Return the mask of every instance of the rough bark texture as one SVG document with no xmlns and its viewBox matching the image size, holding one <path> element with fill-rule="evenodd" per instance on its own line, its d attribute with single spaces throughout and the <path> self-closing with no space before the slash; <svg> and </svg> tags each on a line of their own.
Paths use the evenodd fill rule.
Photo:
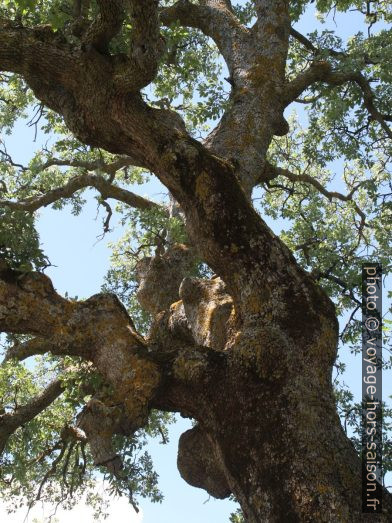
<svg viewBox="0 0 392 523">
<path fill-rule="evenodd" d="M 336 354 L 338 329 L 334 306 L 320 287 L 298 266 L 293 256 L 256 213 L 248 198 L 253 186 L 267 175 L 266 152 L 273 136 L 288 132 L 282 109 L 314 80 L 334 81 L 325 65 L 317 65 L 289 85 L 284 76 L 290 26 L 286 1 L 257 2 L 258 21 L 251 30 L 240 25 L 227 2 L 200 2 L 200 6 L 183 0 L 158 14 L 157 2 L 98 2 L 102 13 L 82 34 L 80 45 L 69 43 L 63 35 L 48 28 L 25 28 L 10 22 L 0 22 L 0 70 L 20 73 L 42 102 L 62 115 L 70 130 L 82 141 L 122 155 L 154 172 L 180 205 L 194 250 L 217 274 L 210 281 L 186 277 L 193 257 L 184 246 L 175 246 L 172 251 L 144 261 L 139 268 L 139 298 L 142 306 L 156 316 L 148 339 L 141 339 L 116 296 L 100 294 L 78 303 L 61 298 L 46 277 L 34 273 L 21 278 L 8 269 L 0 273 L 0 327 L 2 331 L 33 334 L 45 345 L 30 343 L 31 351 L 49 350 L 55 354 L 75 354 L 92 361 L 114 389 L 121 413 L 97 400 L 87 406 L 80 423 L 89 440 L 96 463 L 109 463 L 115 472 L 119 466 L 109 446 L 120 416 L 126 416 L 128 432 L 145 424 L 150 408 L 174 411 L 196 419 L 198 426 L 181 436 L 178 463 L 183 479 L 221 499 L 232 493 L 238 499 L 248 522 L 352 522 L 368 520 L 361 512 L 361 463 L 340 425 L 332 394 L 331 373 Z M 179 115 L 169 111 L 150 108 L 141 98 L 139 90 L 153 79 L 161 51 L 158 25 L 176 21 L 197 28 L 214 39 L 228 65 L 233 83 L 230 109 L 203 145 L 189 136 Z M 122 24 L 124 4 L 130 6 L 134 29 L 128 57 L 109 55 L 107 45 Z M 391 521 L 392 497 L 385 492 L 384 513 L 371 521 Z M 26 357 L 26 346 L 20 348 L 20 357 Z M 117 8 L 108 13 L 109 3 Z"/>
</svg>

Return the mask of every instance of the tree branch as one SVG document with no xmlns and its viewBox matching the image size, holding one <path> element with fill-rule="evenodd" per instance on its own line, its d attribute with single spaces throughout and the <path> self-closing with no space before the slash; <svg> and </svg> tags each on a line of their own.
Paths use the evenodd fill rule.
<svg viewBox="0 0 392 523">
<path fill-rule="evenodd" d="M 234 55 L 240 51 L 239 46 L 240 41 L 244 39 L 250 32 L 239 21 L 230 8 L 230 3 L 223 1 L 213 1 L 213 0 L 202 2 L 198 5 L 192 3 L 188 0 L 180 0 L 173 5 L 162 10 L 160 14 L 160 19 L 163 24 L 168 26 L 176 22 L 186 27 L 192 27 L 200 30 L 207 36 L 213 39 L 219 49 L 227 64 L 234 82 L 236 81 L 237 73 L 235 66 L 236 59 Z"/>
<path fill-rule="evenodd" d="M 234 160 L 237 175 L 245 192 L 249 198 L 265 159 L 265 155 L 273 135 L 285 135 L 288 131 L 288 125 L 284 117 L 281 103 L 285 74 L 285 67 L 289 36 L 289 18 L 286 0 L 276 0 L 270 3 L 262 0 L 255 3 L 259 18 L 252 29 L 241 27 L 241 31 L 234 32 L 232 28 L 228 28 L 226 32 L 234 34 L 230 37 L 224 36 L 231 44 L 228 50 L 231 62 L 225 56 L 222 44 L 217 43 L 228 64 L 232 88 L 229 107 L 216 128 L 210 133 L 205 143 L 213 152 Z"/>
<path fill-rule="evenodd" d="M 331 281 L 337 284 L 343 289 L 343 293 L 342 294 L 346 296 L 348 295 L 354 303 L 356 303 L 358 307 L 361 306 L 361 300 L 360 302 L 354 293 L 354 289 L 349 287 L 346 282 L 345 282 L 340 278 L 337 277 L 332 274 L 329 273 L 329 271 L 322 272 L 318 271 L 316 277 L 317 281 L 323 278 L 327 280 Z"/>
<path fill-rule="evenodd" d="M 154 25 L 154 16 L 147 16 L 155 5 L 153 1 L 141 4 L 134 12 L 134 46 L 130 57 L 123 55 L 104 56 L 90 46 L 71 46 L 59 32 L 55 33 L 49 28 L 25 28 L 9 21 L 0 21 L 0 70 L 21 74 L 38 99 L 45 105 L 63 116 L 66 124 L 79 140 L 92 146 L 102 147 L 115 153 L 124 154 L 132 158 L 135 165 L 140 165 L 151 170 L 151 147 L 178 130 L 185 134 L 185 127 L 180 117 L 171 111 L 152 109 L 141 100 L 139 89 L 148 84 L 156 69 L 157 61 L 152 60 L 154 38 L 147 49 L 142 48 L 143 37 L 149 38 L 148 27 Z M 159 28 L 155 28 L 155 38 L 160 41 Z M 143 16 L 151 20 L 151 24 L 143 24 Z M 125 127 L 119 124 L 127 120 Z M 102 141 L 98 136 L 106 138 Z"/>
<path fill-rule="evenodd" d="M 102 53 L 107 53 L 109 43 L 120 30 L 125 15 L 124 8 L 124 2 L 121 0 L 97 0 L 97 4 L 99 9 L 99 13 L 97 17 L 92 23 L 83 36 L 82 41 L 85 46 L 91 45 L 98 51 Z"/>
<path fill-rule="evenodd" d="M 0 454 L 2 453 L 9 437 L 13 433 L 21 426 L 30 421 L 49 406 L 56 399 L 60 396 L 63 391 L 63 384 L 61 380 L 57 379 L 49 384 L 42 392 L 26 404 L 18 408 L 12 413 L 5 413 L 0 416 Z"/>
<path fill-rule="evenodd" d="M 13 359 L 18 361 L 22 361 L 32 356 L 46 353 L 52 351 L 53 347 L 51 343 L 46 339 L 42 337 L 36 337 L 21 343 L 17 343 L 8 349 L 3 360 L 1 364 L 2 365 L 9 361 Z"/>
<path fill-rule="evenodd" d="M 315 55 L 313 56 L 318 56 L 326 53 L 330 56 L 336 58 L 350 58 L 350 54 L 343 51 L 338 51 L 332 48 L 322 48 L 317 47 L 305 36 L 292 27 L 290 29 L 290 35 L 303 45 L 307 49 Z M 365 64 L 375 64 L 380 63 L 379 61 L 372 59 L 366 54 L 364 54 L 363 59 Z"/>
<path fill-rule="evenodd" d="M 76 355 L 93 362 L 106 381 L 115 387 L 123 399 L 129 414 L 135 421 L 144 419 L 148 412 L 148 402 L 160 381 L 161 373 L 157 364 L 153 362 L 143 339 L 135 330 L 132 322 L 123 306 L 114 295 L 98 294 L 84 301 L 68 301 L 57 294 L 48 278 L 42 274 L 31 273 L 21 277 L 10 270 L 0 275 L 0 331 L 35 334 L 48 340 L 48 346 L 52 343 L 51 352 L 58 355 Z"/>
<path fill-rule="evenodd" d="M 356 213 L 360 216 L 362 227 L 366 224 L 366 216 L 363 211 L 359 208 L 358 204 L 353 200 L 353 196 L 356 190 L 358 190 L 361 185 L 360 183 L 346 195 L 339 192 L 329 191 L 317 180 L 311 176 L 305 173 L 295 174 L 287 169 L 275 166 L 269 163 L 267 163 L 265 171 L 267 175 L 268 180 L 272 179 L 278 176 L 282 176 L 288 179 L 294 183 L 300 182 L 310 184 L 315 188 L 329 200 L 338 199 L 344 202 L 352 202 Z"/>
<path fill-rule="evenodd" d="M 291 26 L 290 31 L 290 35 L 296 39 L 299 42 L 307 49 L 312 52 L 315 56 L 319 55 L 323 52 L 327 51 L 328 55 L 338 58 L 347 57 L 347 54 L 341 51 L 337 51 L 331 48 L 324 49 L 320 49 L 313 44 L 307 37 L 303 35 Z"/>
<path fill-rule="evenodd" d="M 288 83 L 284 92 L 284 102 L 285 107 L 295 100 L 314 83 L 322 81 L 327 82 L 332 70 L 332 65 L 325 61 L 314 61 L 308 68 Z"/>
<path fill-rule="evenodd" d="M 359 72 L 345 72 L 333 71 L 330 63 L 323 61 L 316 62 L 311 63 L 310 67 L 290 82 L 289 82 L 285 91 L 284 102 L 286 106 L 297 99 L 304 91 L 317 82 L 324 82 L 332 86 L 338 86 L 348 82 L 353 82 L 361 89 L 364 105 L 372 119 L 378 122 L 389 138 L 392 138 L 392 131 L 386 123 L 383 116 L 376 108 L 374 102 L 374 96 L 368 80 Z"/>
<path fill-rule="evenodd" d="M 135 74 L 137 78 L 137 84 L 136 88 L 139 90 L 149 84 L 155 77 L 158 67 L 159 60 L 163 53 L 165 48 L 165 44 L 160 34 L 160 30 L 158 12 L 158 0 L 126 0 L 129 6 L 132 22 L 131 45 L 130 56 L 132 65 L 129 78 L 128 80 L 126 73 L 124 77 L 125 83 L 130 80 L 133 85 L 135 84 Z"/>
<path fill-rule="evenodd" d="M 147 343 L 136 331 L 125 309 L 114 295 L 98 294 L 84 301 L 68 301 L 57 294 L 48 278 L 44 274 L 30 273 L 20 278 L 14 271 L 0 272 L 0 331 L 38 335 L 37 341 L 14 351 L 10 356 L 23 357 L 43 336 L 45 346 L 52 354 L 77 356 L 92 361 L 104 380 L 114 388 L 114 398 L 124 405 L 126 415 L 135 428 L 145 425 L 150 408 L 157 404 L 161 407 L 182 411 L 184 403 L 191 404 L 192 391 L 186 393 L 187 387 L 182 386 L 180 395 L 171 392 L 171 385 L 174 380 L 178 391 L 179 384 L 191 382 L 196 385 L 203 375 L 209 375 L 210 365 L 217 365 L 211 350 L 206 347 L 198 348 L 188 337 L 176 338 L 173 321 L 168 323 L 170 316 L 161 319 L 159 334 Z M 155 396 L 159 386 L 160 390 L 159 399 Z M 196 368 L 192 362 L 196 358 L 198 362 Z M 180 317 L 180 326 L 185 322 Z"/>
<path fill-rule="evenodd" d="M 35 28 L 30 28 L 24 27 L 10 20 L 0 19 L 1 38 L 0 61 L 0 66 L 2 70 L 34 76 L 42 72 L 45 65 L 49 70 L 52 76 L 60 81 L 65 69 L 76 71 L 76 63 L 72 64 L 71 58 L 66 56 L 62 49 L 62 43 L 51 29 L 46 26 L 39 26 Z M 31 69 L 32 62 L 36 64 L 37 69 L 34 73 Z"/>
<path fill-rule="evenodd" d="M 35 195 L 19 201 L 3 200 L 0 199 L 0 206 L 5 206 L 12 209 L 23 210 L 29 212 L 33 212 L 42 207 L 45 207 L 63 198 L 69 198 L 76 192 L 87 187 L 94 187 L 99 191 L 103 199 L 111 198 L 124 203 L 130 206 L 141 209 L 157 209 L 161 206 L 132 192 L 114 185 L 109 181 L 98 175 L 88 173 L 72 178 L 65 185 L 49 191 L 41 195 Z M 78 166 L 82 166 L 83 162 L 71 162 L 66 165 Z M 55 165 L 64 165 L 61 161 Z M 47 164 L 54 165 L 52 160 Z"/>
<path fill-rule="evenodd" d="M 61 330 L 61 324 L 69 315 L 67 301 L 56 293 L 49 278 L 43 274 L 37 273 L 30 273 L 23 275 L 10 269 L 5 269 L 0 272 L 0 331 L 13 333 L 30 334 L 41 336 L 47 338 L 56 334 L 56 330 Z"/>
</svg>

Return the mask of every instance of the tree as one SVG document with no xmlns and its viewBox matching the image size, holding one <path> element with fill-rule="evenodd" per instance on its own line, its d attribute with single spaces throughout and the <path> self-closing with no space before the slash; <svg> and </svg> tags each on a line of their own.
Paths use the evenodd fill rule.
<svg viewBox="0 0 392 523">
<path fill-rule="evenodd" d="M 178 466 L 183 479 L 218 498 L 236 497 L 246 521 L 365 521 L 369 517 L 361 513 L 361 463 L 358 450 L 342 428 L 335 402 L 349 422 L 356 423 L 350 393 L 334 390 L 331 378 L 339 339 L 338 316 L 349 315 L 340 339 L 356 348 L 360 334 L 360 264 L 372 258 L 381 261 L 387 274 L 390 267 L 391 202 L 390 197 L 391 116 L 388 102 L 391 92 L 391 8 L 388 2 L 258 0 L 233 4 L 229 0 L 179 1 L 132 0 L 60 1 L 10 0 L 2 3 L 0 25 L 0 68 L 2 72 L 2 127 L 9 130 L 27 107 L 37 103 L 36 123 L 44 115 L 44 131 L 57 135 L 53 147 L 40 150 L 27 166 L 19 165 L 3 148 L 1 173 L 0 278 L 0 329 L 7 334 L 7 350 L 1 369 L 2 415 L 0 425 L 3 494 L 9 498 L 48 499 L 64 503 L 85 488 L 94 496 L 94 466 L 107 473 L 116 491 L 159 498 L 154 470 L 147 454 L 134 461 L 147 433 L 163 434 L 172 412 L 195 419 L 195 425 L 179 439 Z M 43 206 L 72 204 L 76 214 L 83 204 L 83 189 L 95 188 L 99 202 L 108 212 L 103 231 L 110 229 L 110 199 L 118 201 L 129 229 L 113 253 L 115 262 L 102 293 L 83 300 L 60 296 L 43 271 L 49 262 L 40 248 L 33 214 Z M 363 14 L 367 34 L 358 30 L 347 42 L 328 29 L 303 35 L 294 28 L 309 4 L 315 4 L 320 16 L 354 10 Z M 128 185 L 144 179 L 151 172 L 169 190 L 170 200 L 159 204 L 132 193 Z M 304 127 L 284 111 L 294 103 L 305 104 L 309 123 Z M 290 225 L 280 238 L 272 232 L 261 215 L 286 219 Z M 334 187 L 330 168 L 337 155 L 342 158 L 343 182 Z M 372 519 L 389 522 L 392 511 L 392 496 L 384 489 L 383 513 Z M 35 355 L 33 371 L 22 362 Z M 257 187 L 262 207 L 251 197 Z M 224 80 L 222 57 L 229 73 Z M 219 119 L 209 133 L 205 126 Z"/>
</svg>

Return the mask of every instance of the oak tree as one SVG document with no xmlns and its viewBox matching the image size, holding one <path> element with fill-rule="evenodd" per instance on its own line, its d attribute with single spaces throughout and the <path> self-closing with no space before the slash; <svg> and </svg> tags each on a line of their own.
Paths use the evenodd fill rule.
<svg viewBox="0 0 392 523">
<path fill-rule="evenodd" d="M 0 438 L 2 495 L 11 502 L 21 499 L 30 504 L 39 499 L 71 505 L 85 491 L 93 504 L 97 500 L 94 488 L 97 470 L 108 476 L 112 490 L 127 494 L 132 504 L 138 495 L 161 499 L 150 455 L 143 451 L 147 435 L 164 436 L 174 412 L 196 421 L 179 439 L 178 468 L 184 480 L 218 498 L 235 497 L 244 515 L 233 515 L 233 521 L 367 521 L 370 516 L 362 514 L 358 408 L 348 390 L 337 389 L 332 377 L 339 341 L 357 351 L 360 334 L 360 266 L 365 260 L 378 259 L 388 274 L 391 257 L 391 90 L 392 10 L 387 0 L 283 0 L 240 2 L 225 0 L 3 0 L 0 7 L 0 123 L 4 133 L 11 132 L 16 121 L 36 108 L 31 122 L 54 139 L 23 166 L 1 143 L 0 192 L 0 328 L 4 335 L 5 356 L 0 368 Z M 113 250 L 113 264 L 101 293 L 82 300 L 60 295 L 44 272 L 50 262 L 40 247 L 35 213 L 47 205 L 80 213 L 87 189 L 92 189 L 107 214 L 103 232 L 108 232 L 115 201 L 126 232 Z M 157 203 L 132 191 L 150 175 L 157 177 L 168 191 L 168 197 Z M 315 8 L 323 25 L 305 35 L 298 30 L 302 17 Z M 383 511 L 371 521 L 391 521 L 392 498 L 385 488 Z M 339 19 L 352 12 L 353 26 L 340 33 Z M 271 230 L 274 220 L 286 224 L 280 235 Z M 385 441 L 386 468 L 390 466 L 391 446 Z M 352 427 L 349 439 L 338 414 Z M 336 31 L 327 23 L 336 16 Z"/>
</svg>

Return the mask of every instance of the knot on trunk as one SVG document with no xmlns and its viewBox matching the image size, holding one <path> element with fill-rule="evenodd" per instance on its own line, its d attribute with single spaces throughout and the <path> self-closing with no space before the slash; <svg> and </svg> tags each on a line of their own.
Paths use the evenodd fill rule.
<svg viewBox="0 0 392 523">
<path fill-rule="evenodd" d="M 230 496 L 231 492 L 229 487 L 221 465 L 217 457 L 209 437 L 199 425 L 198 425 L 182 434 L 179 440 L 177 466 L 181 476 L 186 482 L 192 486 L 205 489 L 211 496 L 220 499 L 224 499 Z"/>
<path fill-rule="evenodd" d="M 233 301 L 231 297 L 227 292 L 224 282 L 219 278 L 213 278 L 209 280 L 188 277 L 183 280 L 181 284 L 179 293 L 183 303 L 184 311 L 193 335 L 194 339 L 197 344 L 207 346 L 219 350 L 223 350 L 227 342 L 234 319 Z"/>
<path fill-rule="evenodd" d="M 169 250 L 161 255 L 157 255 L 153 257 L 147 257 L 138 262 L 136 269 L 136 279 L 139 284 L 139 288 L 136 295 L 139 302 L 143 309 L 154 314 L 168 309 L 173 302 L 178 301 L 179 297 L 178 291 L 182 280 L 192 269 L 194 262 L 194 253 L 184 245 L 180 244 L 172 245 Z"/>
</svg>

